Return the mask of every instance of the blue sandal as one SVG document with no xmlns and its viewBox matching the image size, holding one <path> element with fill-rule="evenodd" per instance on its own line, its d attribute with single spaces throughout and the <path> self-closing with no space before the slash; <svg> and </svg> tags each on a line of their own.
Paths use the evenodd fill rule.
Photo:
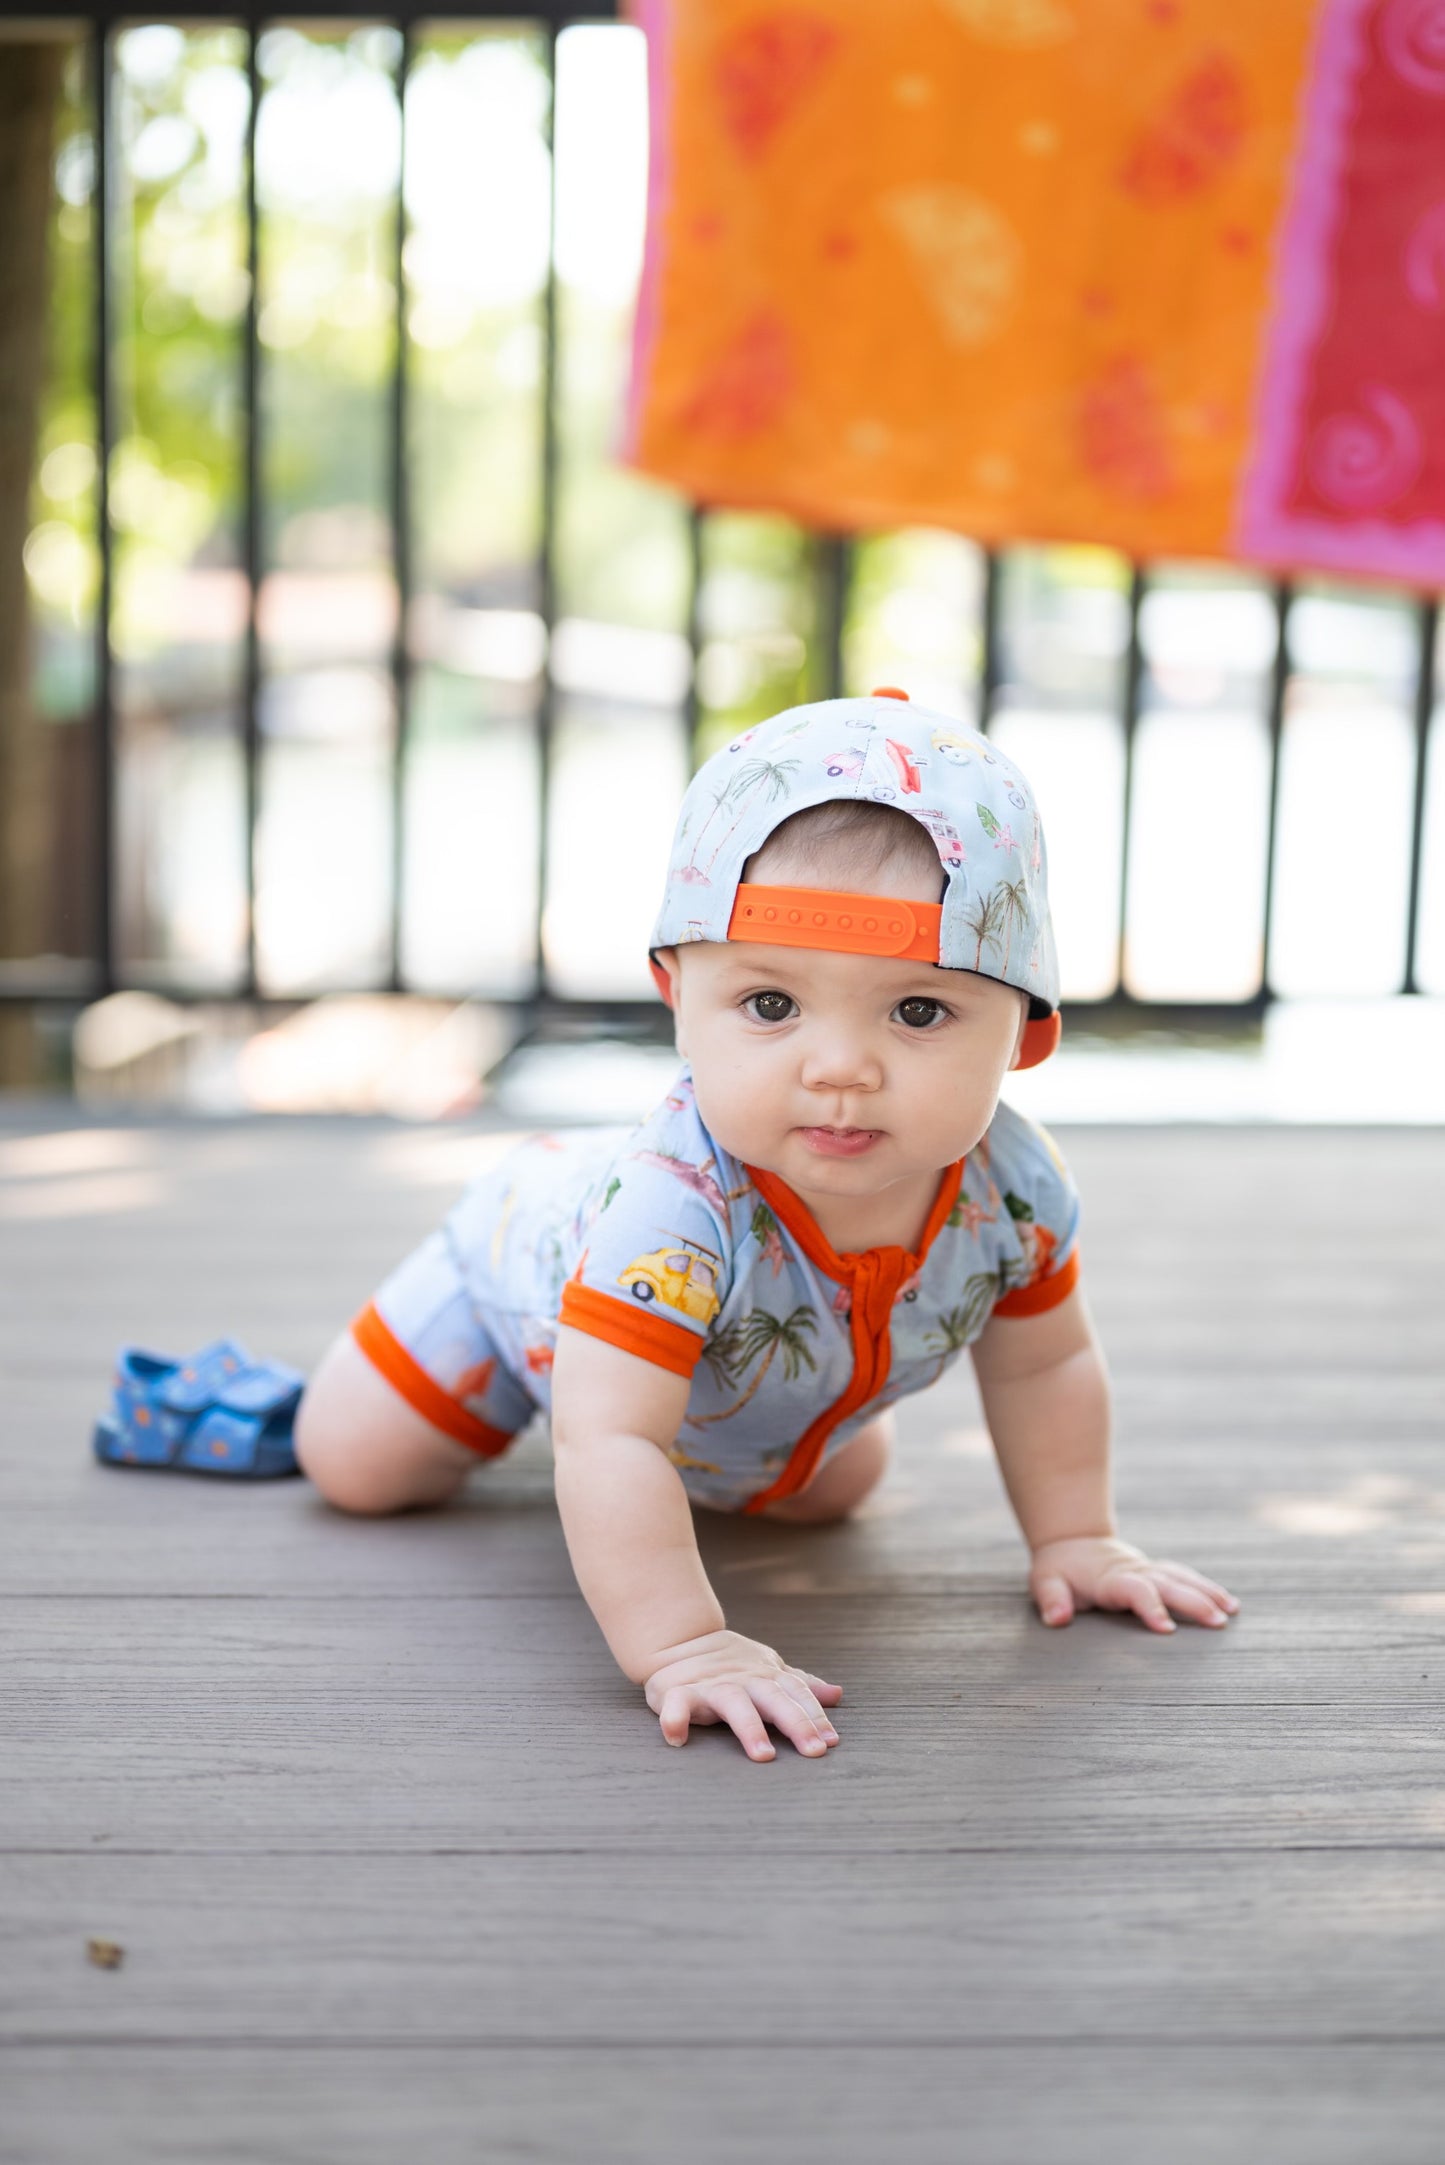
<svg viewBox="0 0 1445 2165">
<path fill-rule="evenodd" d="M 246 1479 L 272 1478 L 300 1473 L 292 1441 L 292 1424 L 306 1379 L 282 1363 L 256 1361 L 235 1341 L 219 1340 L 181 1362 L 128 1346 L 117 1357 L 113 1412 L 97 1421 L 93 1439 L 95 1456 L 105 1464 L 201 1472 Z"/>
</svg>

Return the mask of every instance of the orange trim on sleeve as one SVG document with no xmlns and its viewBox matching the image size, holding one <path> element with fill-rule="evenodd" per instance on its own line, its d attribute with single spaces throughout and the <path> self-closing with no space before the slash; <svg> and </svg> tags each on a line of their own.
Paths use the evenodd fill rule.
<svg viewBox="0 0 1445 2165">
<path fill-rule="evenodd" d="M 412 1408 L 435 1427 L 484 1458 L 498 1456 L 514 1441 L 513 1433 L 502 1431 L 478 1419 L 424 1370 L 388 1326 L 373 1304 L 369 1303 L 351 1322 L 351 1334 L 362 1353 Z"/>
<path fill-rule="evenodd" d="M 992 1313 L 1009 1318 L 1027 1317 L 1046 1312 L 1061 1303 L 1073 1290 L 1079 1277 L 1080 1257 L 1077 1246 L 1064 1264 L 1050 1276 L 1030 1285 L 1015 1289 L 994 1305 Z"/>
<path fill-rule="evenodd" d="M 563 1286 L 559 1321 L 680 1376 L 691 1378 L 701 1354 L 703 1341 L 683 1326 L 636 1307 L 623 1300 L 572 1280 Z"/>
</svg>

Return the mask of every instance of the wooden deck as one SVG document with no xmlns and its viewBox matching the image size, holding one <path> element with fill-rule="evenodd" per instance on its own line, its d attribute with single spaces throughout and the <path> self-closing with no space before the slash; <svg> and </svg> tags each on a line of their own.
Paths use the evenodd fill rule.
<svg viewBox="0 0 1445 2165">
<path fill-rule="evenodd" d="M 718 1731 L 675 1753 L 609 1659 L 570 1581 L 540 1440 L 474 1481 L 463 1505 L 394 1522 L 347 1521 L 297 1481 L 250 1489 L 97 1468 L 87 1438 L 119 1340 L 182 1350 L 223 1329 L 303 1366 L 443 1207 L 485 1139 L 356 1123 L 85 1125 L 65 1108 L 1 1113 L 0 1548 L 6 1691 L 0 1777 L 0 2153 L 9 2165 L 562 2161 L 772 2165 L 1136 2165 L 1439 2165 L 1445 2102 L 1445 1131 L 1081 1130 L 1061 1134 L 1086 1194 L 1086 1281 L 1115 1372 L 1125 1529 L 1222 1577 L 1246 1603 L 1229 1632 L 1156 1639 L 1128 1621 L 1087 1617 L 1057 1636 L 1037 1624 L 966 1372 L 904 1411 L 904 1461 L 868 1519 L 829 1531 L 706 1521 L 704 1549 L 733 1620 L 845 1685 L 837 1753 L 755 1767 Z M 120 1970 L 87 1964 L 88 1936 L 124 1944 Z"/>
</svg>

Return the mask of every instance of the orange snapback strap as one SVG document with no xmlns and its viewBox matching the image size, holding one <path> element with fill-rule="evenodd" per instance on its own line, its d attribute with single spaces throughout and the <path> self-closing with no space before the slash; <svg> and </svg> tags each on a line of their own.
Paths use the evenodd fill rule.
<svg viewBox="0 0 1445 2165">
<path fill-rule="evenodd" d="M 739 883 L 728 927 L 728 941 L 761 943 L 939 963 L 942 906 L 850 892 Z"/>
</svg>

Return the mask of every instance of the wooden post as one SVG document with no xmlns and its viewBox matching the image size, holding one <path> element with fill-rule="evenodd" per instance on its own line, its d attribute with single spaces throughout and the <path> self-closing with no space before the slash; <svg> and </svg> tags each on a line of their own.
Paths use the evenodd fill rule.
<svg viewBox="0 0 1445 2165">
<path fill-rule="evenodd" d="M 30 522 L 30 499 L 46 356 L 48 232 L 52 193 L 53 133 L 67 47 L 58 40 L 0 41 L 0 959 L 26 959 L 42 952 L 49 939 L 48 911 L 55 816 L 51 735 L 33 710 L 28 592 L 22 554 Z M 27 1005 L 0 1003 L 0 1086 L 31 1087 L 40 1081 L 37 1034 Z"/>
</svg>

